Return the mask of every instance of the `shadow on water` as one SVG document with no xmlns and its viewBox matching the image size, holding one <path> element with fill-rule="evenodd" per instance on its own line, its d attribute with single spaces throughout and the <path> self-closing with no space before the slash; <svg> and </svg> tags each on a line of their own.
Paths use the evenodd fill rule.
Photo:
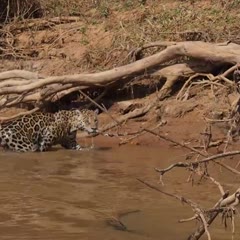
<svg viewBox="0 0 240 240">
<path fill-rule="evenodd" d="M 80 239 L 117 239 L 143 240 L 148 239 L 184 239 L 196 227 L 194 222 L 181 224 L 176 221 L 182 218 L 187 218 L 192 215 L 191 209 L 181 204 L 147 188 L 137 181 L 136 178 L 141 178 L 156 184 L 159 178 L 154 171 L 154 167 L 165 167 L 173 161 L 182 160 L 184 153 L 176 149 L 164 149 L 147 147 L 125 146 L 112 148 L 99 146 L 88 151 L 69 151 L 59 148 L 49 152 L 39 153 L 28 153 L 0 152 L 0 205 L 0 225 L 1 239 L 59 239 L 63 240 Z M 186 182 L 186 172 L 176 169 L 173 174 L 166 175 L 166 189 L 172 192 L 178 192 L 204 203 L 209 207 L 220 197 L 218 191 L 214 185 L 192 186 Z M 218 239 L 229 239 L 229 231 L 225 232 L 220 224 L 216 224 L 212 231 Z M 117 231 L 114 223 L 109 225 L 109 220 L 118 219 L 127 227 L 126 231 Z M 237 228 L 236 239 L 240 236 Z M 233 178 L 233 184 L 237 185 Z"/>
</svg>

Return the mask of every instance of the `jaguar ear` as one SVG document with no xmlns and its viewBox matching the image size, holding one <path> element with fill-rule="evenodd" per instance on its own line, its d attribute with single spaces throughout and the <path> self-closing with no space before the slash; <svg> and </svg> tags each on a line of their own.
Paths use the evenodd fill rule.
<svg viewBox="0 0 240 240">
<path fill-rule="evenodd" d="M 94 110 L 94 112 L 97 116 L 99 113 L 99 109 L 95 109 L 97 110 Z"/>
</svg>

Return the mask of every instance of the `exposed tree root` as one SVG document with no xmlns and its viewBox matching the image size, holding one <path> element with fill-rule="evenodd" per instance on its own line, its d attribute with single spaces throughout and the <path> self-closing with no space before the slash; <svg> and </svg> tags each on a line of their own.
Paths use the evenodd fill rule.
<svg viewBox="0 0 240 240">
<path fill-rule="evenodd" d="M 199 61 L 196 63 L 192 62 L 186 63 L 181 63 L 172 65 L 165 67 L 162 68 L 156 71 L 151 75 L 156 76 L 157 76 L 161 78 L 166 79 L 166 81 L 163 86 L 158 92 L 158 96 L 159 100 L 161 100 L 167 97 L 171 94 L 173 87 L 176 82 L 181 79 L 184 79 L 197 73 L 208 73 L 213 71 L 213 70 L 217 67 L 211 64 L 206 65 L 205 63 Z"/>
</svg>

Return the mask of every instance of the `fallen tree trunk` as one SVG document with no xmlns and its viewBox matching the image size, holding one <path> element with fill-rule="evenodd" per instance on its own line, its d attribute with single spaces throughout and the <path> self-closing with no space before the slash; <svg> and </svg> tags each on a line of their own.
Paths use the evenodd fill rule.
<svg viewBox="0 0 240 240">
<path fill-rule="evenodd" d="M 0 73 L 0 95 L 3 96 L 0 102 L 0 106 L 12 106 L 19 103 L 30 102 L 37 103 L 39 107 L 43 101 L 51 101 L 54 97 L 56 93 L 61 92 L 61 96 L 70 92 L 78 87 L 81 89 L 96 87 L 96 86 L 105 87 L 117 82 L 130 80 L 128 79 L 132 77 L 146 72 L 151 75 L 159 75 L 168 79 L 160 92 L 160 99 L 168 95 L 174 83 L 178 80 L 180 76 L 188 77 L 196 73 L 206 73 L 211 72 L 218 67 L 224 64 L 236 64 L 240 62 L 240 45 L 232 43 L 226 43 L 218 44 L 202 42 L 187 42 L 157 42 L 146 45 L 135 51 L 138 52 L 150 47 L 167 47 L 160 52 L 137 61 L 126 65 L 102 72 L 87 74 L 79 74 L 47 77 L 39 76 L 35 73 L 17 70 Z M 171 60 L 175 60 L 180 57 L 187 57 L 191 59 L 187 63 L 179 64 L 169 64 L 166 66 L 161 66 L 161 64 L 166 64 Z M 201 61 L 201 65 L 192 64 L 192 58 L 196 63 L 196 59 Z M 153 71 L 155 67 L 155 72 Z"/>
</svg>

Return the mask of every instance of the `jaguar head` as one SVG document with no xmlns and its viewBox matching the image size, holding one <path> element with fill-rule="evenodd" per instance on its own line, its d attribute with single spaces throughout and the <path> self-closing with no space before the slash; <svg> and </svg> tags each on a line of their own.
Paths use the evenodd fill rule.
<svg viewBox="0 0 240 240">
<path fill-rule="evenodd" d="M 83 110 L 74 110 L 74 115 L 72 120 L 71 127 L 70 131 L 77 131 L 75 130 L 85 131 L 89 133 L 89 134 L 93 134 L 98 132 L 98 109 L 94 111 L 86 109 L 81 109 Z"/>
</svg>

